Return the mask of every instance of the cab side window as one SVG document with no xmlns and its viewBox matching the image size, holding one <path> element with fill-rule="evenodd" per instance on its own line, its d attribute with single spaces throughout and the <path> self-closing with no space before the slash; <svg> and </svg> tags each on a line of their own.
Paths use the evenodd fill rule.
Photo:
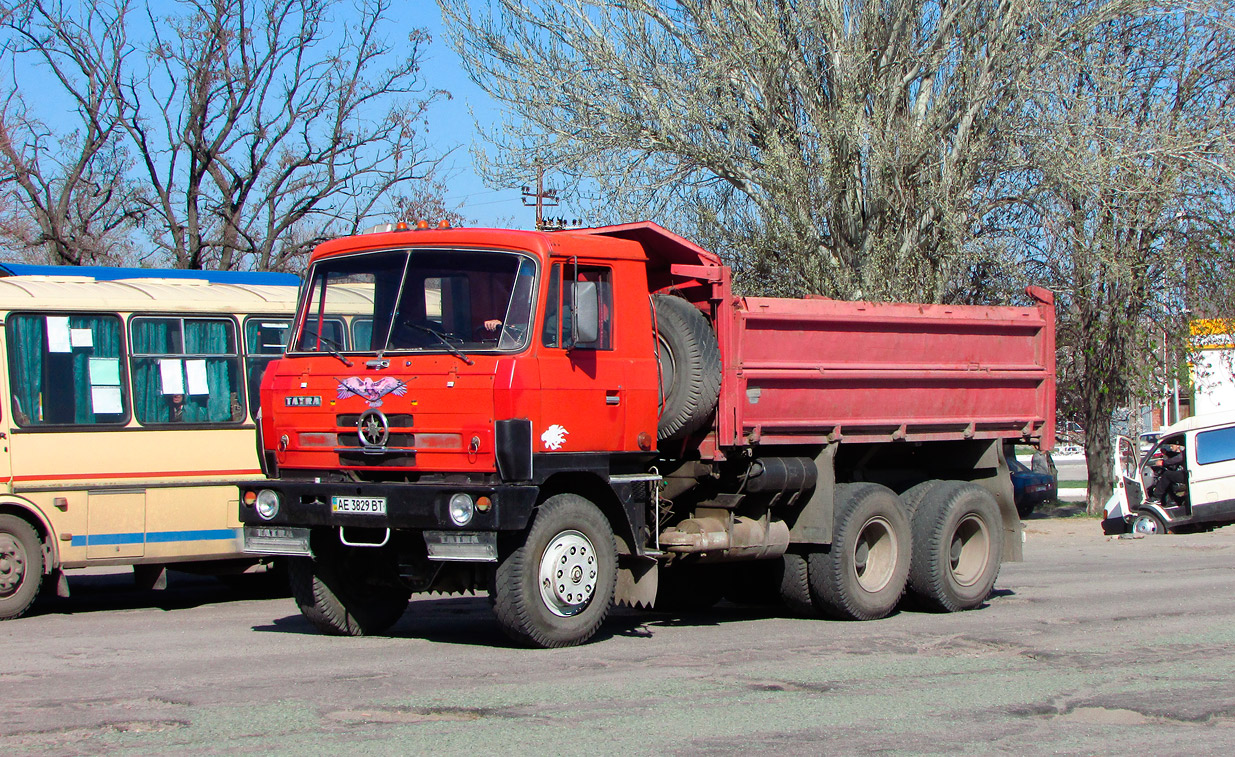
<svg viewBox="0 0 1235 757">
<path fill-rule="evenodd" d="M 123 424 L 127 417 L 127 399 L 121 369 L 123 354 L 120 319 L 115 315 L 99 314 L 50 315 L 17 314 L 8 318 L 7 333 L 14 419 L 21 426 Z"/>
<path fill-rule="evenodd" d="M 570 347 L 573 340 L 571 319 L 574 289 L 571 281 L 595 283 L 597 289 L 599 324 L 598 335 L 596 341 L 573 343 L 573 349 L 612 350 L 612 282 L 611 268 L 565 265 L 558 263 L 552 266 L 549 279 L 549 291 L 542 340 L 544 345 L 550 347 Z"/>
<path fill-rule="evenodd" d="M 139 422 L 151 424 L 172 423 L 219 423 L 241 421 L 244 417 L 241 390 L 240 358 L 234 322 L 225 318 L 144 317 L 132 319 L 131 326 L 133 392 L 135 413 Z"/>
<path fill-rule="evenodd" d="M 1235 427 L 1229 427 L 1198 433 L 1196 440 L 1196 452 L 1198 464 L 1202 465 L 1235 460 Z"/>
</svg>

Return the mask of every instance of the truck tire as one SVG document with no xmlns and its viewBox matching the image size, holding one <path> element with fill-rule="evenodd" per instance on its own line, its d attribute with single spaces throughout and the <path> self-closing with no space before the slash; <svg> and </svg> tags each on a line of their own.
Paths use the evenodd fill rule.
<svg viewBox="0 0 1235 757">
<path fill-rule="evenodd" d="M 779 594 L 781 601 L 792 614 L 805 618 L 819 616 L 811 597 L 808 575 L 808 559 L 806 555 L 793 552 L 786 552 L 781 559 L 782 570 Z"/>
<path fill-rule="evenodd" d="M 410 591 L 400 586 L 376 584 L 365 581 L 371 574 L 357 566 L 348 565 L 337 556 L 327 553 L 316 558 L 287 558 L 287 574 L 292 594 L 304 616 L 319 630 L 330 635 L 365 636 L 383 633 L 397 622 L 406 610 L 410 597 Z"/>
<path fill-rule="evenodd" d="M 910 564 L 911 542 L 910 522 L 896 494 L 885 486 L 871 483 L 837 485 L 832 545 L 827 548 L 812 552 L 808 559 L 808 578 L 812 601 L 818 609 L 830 617 L 848 620 L 871 620 L 883 617 L 893 610 L 904 592 Z"/>
<path fill-rule="evenodd" d="M 691 303 L 678 297 L 663 295 L 653 295 L 656 320 L 656 333 L 660 380 L 660 413 L 658 427 L 658 440 L 681 439 L 703 426 L 710 418 L 718 402 L 721 372 L 720 355 L 716 336 L 704 315 Z"/>
<path fill-rule="evenodd" d="M 0 621 L 19 617 L 27 612 L 37 597 L 43 578 L 43 559 L 42 542 L 34 528 L 25 520 L 14 515 L 0 515 Z"/>
<path fill-rule="evenodd" d="M 495 615 L 504 632 L 517 643 L 540 648 L 555 648 L 582 644 L 595 634 L 612 606 L 617 575 L 615 538 L 609 522 L 595 505 L 581 496 L 565 493 L 552 496 L 540 505 L 532 525 L 519 546 L 500 557 L 494 580 L 492 598 Z"/>
<path fill-rule="evenodd" d="M 932 497 L 937 489 L 950 483 L 939 479 L 932 479 L 915 485 L 901 494 L 900 501 L 912 525 L 915 514 L 925 499 Z"/>
<path fill-rule="evenodd" d="M 936 488 L 919 506 L 913 520 L 914 547 L 909 581 L 911 590 L 939 609 L 951 612 L 977 608 L 988 598 L 998 574 L 1002 557 L 1003 525 L 998 506 L 990 492 L 974 483 L 950 482 L 945 486 Z"/>
</svg>

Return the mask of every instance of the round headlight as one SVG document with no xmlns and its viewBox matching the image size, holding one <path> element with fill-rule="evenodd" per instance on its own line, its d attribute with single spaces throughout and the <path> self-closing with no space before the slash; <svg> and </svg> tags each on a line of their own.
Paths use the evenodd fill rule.
<svg viewBox="0 0 1235 757">
<path fill-rule="evenodd" d="M 278 515 L 280 504 L 279 496 L 274 490 L 264 489 L 258 492 L 255 505 L 255 509 L 260 518 L 270 520 Z"/>
<path fill-rule="evenodd" d="M 464 526 L 470 522 L 474 514 L 474 504 L 470 495 L 463 493 L 457 493 L 450 498 L 449 505 L 449 512 L 451 520 L 458 526 Z"/>
</svg>

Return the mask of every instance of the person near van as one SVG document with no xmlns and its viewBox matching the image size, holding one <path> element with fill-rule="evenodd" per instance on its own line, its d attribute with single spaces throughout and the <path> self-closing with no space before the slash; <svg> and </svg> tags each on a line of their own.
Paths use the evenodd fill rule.
<svg viewBox="0 0 1235 757">
<path fill-rule="evenodd" d="M 1184 484 L 1187 480 L 1184 455 L 1184 447 L 1180 444 L 1167 443 L 1163 447 L 1164 457 L 1150 464 L 1155 470 L 1156 479 L 1150 494 L 1150 501 L 1158 504 L 1162 504 L 1167 493 L 1177 484 Z"/>
</svg>

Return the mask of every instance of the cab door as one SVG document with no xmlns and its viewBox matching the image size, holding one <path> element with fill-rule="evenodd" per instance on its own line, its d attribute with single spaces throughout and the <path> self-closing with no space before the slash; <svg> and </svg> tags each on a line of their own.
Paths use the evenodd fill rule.
<svg viewBox="0 0 1235 757">
<path fill-rule="evenodd" d="M 1114 510 L 1108 505 L 1107 510 L 1122 515 L 1127 515 L 1135 511 L 1144 500 L 1144 489 L 1141 478 L 1139 447 L 1133 439 L 1120 435 L 1116 440 L 1114 451 L 1114 477 L 1115 489 L 1112 499 L 1117 504 L 1122 505 L 1122 510 Z"/>
<path fill-rule="evenodd" d="M 613 323 L 613 270 L 606 266 L 555 262 L 550 269 L 547 301 L 540 334 L 541 406 L 540 423 L 533 428 L 533 448 L 536 453 L 610 452 L 623 450 L 628 399 L 627 363 L 614 348 L 614 330 L 621 325 Z M 580 333 L 579 323 L 572 323 L 576 291 L 585 288 L 595 291 L 597 308 L 597 334 Z"/>
</svg>

